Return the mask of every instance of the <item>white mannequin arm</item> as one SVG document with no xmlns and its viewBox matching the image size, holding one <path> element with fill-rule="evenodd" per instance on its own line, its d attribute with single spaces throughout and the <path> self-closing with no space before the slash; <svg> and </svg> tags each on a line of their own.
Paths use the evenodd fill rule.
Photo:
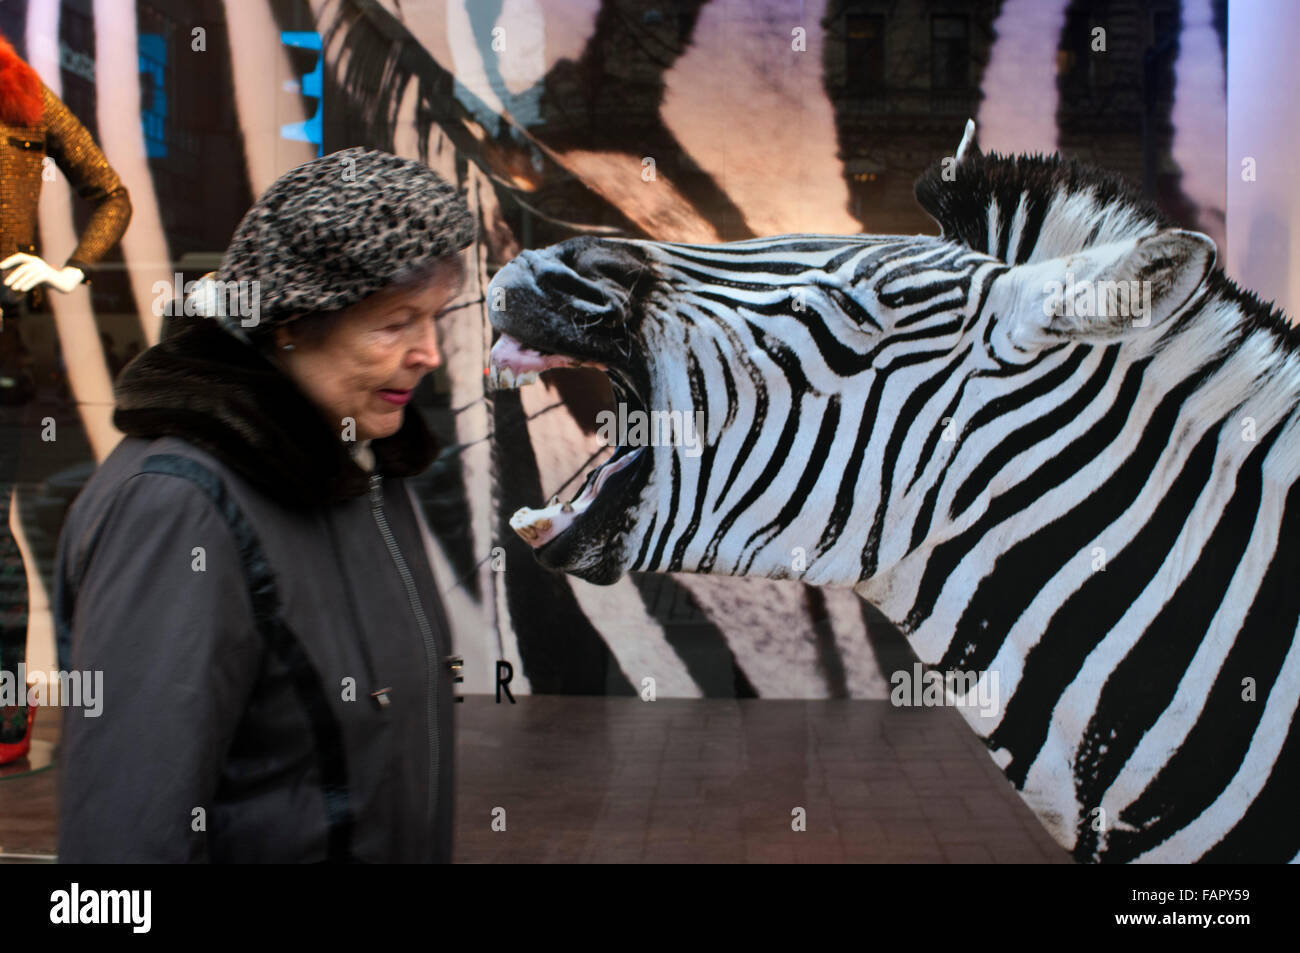
<svg viewBox="0 0 1300 953">
<path fill-rule="evenodd" d="M 15 269 L 4 278 L 4 284 L 17 292 L 27 292 L 40 283 L 47 284 L 65 294 L 70 292 L 84 281 L 85 275 L 80 269 L 70 265 L 57 270 L 38 256 L 17 252 L 0 262 L 0 269 Z"/>
</svg>

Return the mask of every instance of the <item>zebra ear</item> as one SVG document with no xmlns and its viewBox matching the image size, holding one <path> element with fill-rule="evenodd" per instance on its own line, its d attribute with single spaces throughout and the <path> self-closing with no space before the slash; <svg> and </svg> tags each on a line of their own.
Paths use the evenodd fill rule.
<svg viewBox="0 0 1300 953">
<path fill-rule="evenodd" d="M 957 164 L 961 164 L 967 160 L 980 157 L 982 154 L 977 141 L 976 125 L 974 119 L 968 119 L 963 136 L 955 154 Z"/>
<path fill-rule="evenodd" d="M 1216 260 L 1216 248 L 1212 240 L 1202 233 L 1179 229 L 1165 229 L 1148 236 L 1105 245 L 1074 256 L 1052 260 L 1043 291 L 1046 297 L 1042 311 L 1048 338 L 1068 337 L 1105 343 L 1136 336 L 1158 326 L 1180 311 L 1204 284 Z"/>
</svg>

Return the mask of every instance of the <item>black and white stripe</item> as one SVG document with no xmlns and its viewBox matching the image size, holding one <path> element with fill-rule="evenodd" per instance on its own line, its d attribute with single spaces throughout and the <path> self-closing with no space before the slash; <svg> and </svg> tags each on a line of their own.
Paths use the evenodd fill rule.
<svg viewBox="0 0 1300 953">
<path fill-rule="evenodd" d="M 704 450 L 694 459 L 678 446 L 657 451 L 628 542 L 624 569 L 795 578 L 814 584 L 853 586 L 904 630 L 921 658 L 939 669 L 998 676 L 1001 703 L 993 716 L 961 708 L 1006 774 L 1060 842 L 1083 861 L 1292 860 L 1300 849 L 1300 823 L 1286 805 L 1300 769 L 1295 713 L 1300 689 L 1300 589 L 1300 489 L 1300 347 L 1285 319 L 1211 269 L 1214 247 L 1202 236 L 1177 231 L 1118 179 L 1070 161 L 983 156 L 969 137 L 951 181 L 936 167 L 918 183 L 917 196 L 943 227 L 944 237 L 790 235 L 710 246 L 605 240 L 639 259 L 628 328 L 648 367 L 641 382 L 648 407 L 704 411 Z M 1157 321 L 1140 333 L 1104 320 L 1045 318 L 1042 276 L 1101 265 L 1155 285 Z"/>
</svg>

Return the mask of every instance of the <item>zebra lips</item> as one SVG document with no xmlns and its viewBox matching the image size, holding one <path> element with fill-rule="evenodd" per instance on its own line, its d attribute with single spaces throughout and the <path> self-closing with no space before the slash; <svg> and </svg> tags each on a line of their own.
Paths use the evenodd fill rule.
<svg viewBox="0 0 1300 953">
<path fill-rule="evenodd" d="M 517 534 L 534 549 L 540 548 L 567 530 L 593 503 L 611 476 L 627 467 L 638 459 L 644 451 L 645 447 L 639 447 L 631 452 L 615 455 L 589 474 L 587 482 L 579 495 L 572 500 L 564 503 L 555 502 L 541 509 L 521 508 L 512 515 L 510 524 Z"/>
<path fill-rule="evenodd" d="M 568 355 L 546 352 L 531 348 L 507 334 L 502 333 L 490 351 L 487 390 L 517 389 L 529 383 L 535 382 L 542 371 L 559 367 L 592 367 L 607 371 L 605 364 Z"/>
</svg>

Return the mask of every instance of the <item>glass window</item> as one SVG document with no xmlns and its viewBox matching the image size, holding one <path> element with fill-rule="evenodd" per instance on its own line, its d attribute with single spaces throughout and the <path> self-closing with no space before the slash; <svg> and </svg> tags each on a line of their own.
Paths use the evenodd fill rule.
<svg viewBox="0 0 1300 953">
<path fill-rule="evenodd" d="M 847 15 L 846 20 L 846 67 L 845 80 L 846 90 L 852 93 L 865 94 L 881 90 L 884 86 L 884 52 L 883 48 L 884 18 L 878 15 Z"/>
<path fill-rule="evenodd" d="M 931 86 L 935 89 L 965 89 L 969 84 L 970 45 L 968 17 L 964 16 L 934 16 L 931 21 Z"/>
</svg>

